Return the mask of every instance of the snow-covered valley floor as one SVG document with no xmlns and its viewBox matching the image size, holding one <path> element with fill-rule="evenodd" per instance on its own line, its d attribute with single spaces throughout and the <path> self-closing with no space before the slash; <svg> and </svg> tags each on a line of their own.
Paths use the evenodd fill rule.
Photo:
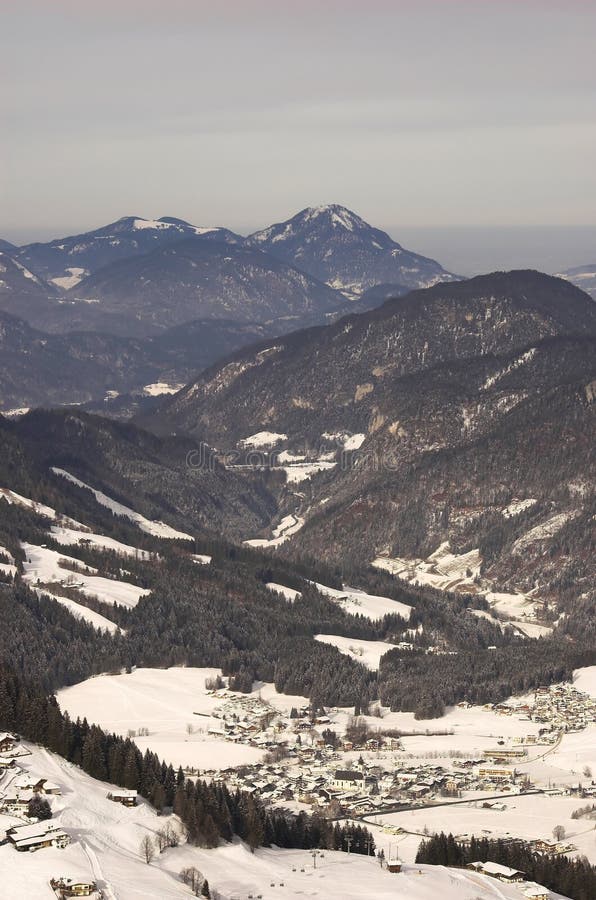
<svg viewBox="0 0 596 900">
<path fill-rule="evenodd" d="M 184 867 L 195 866 L 207 877 L 211 889 L 227 900 L 261 896 L 265 900 L 281 900 L 288 897 L 308 897 L 324 900 L 459 900 L 524 900 L 519 887 L 502 885 L 486 877 L 465 871 L 438 867 L 406 865 L 400 874 L 392 874 L 381 868 L 375 859 L 345 853 L 324 851 L 315 864 L 310 850 L 259 849 L 253 854 L 239 841 L 209 851 L 186 845 L 167 849 L 147 865 L 140 854 L 140 842 L 145 835 L 152 836 L 170 820 L 176 826 L 175 817 L 158 817 L 147 803 L 128 809 L 106 798 L 111 786 L 92 778 L 64 760 L 30 744 L 31 755 L 19 759 L 22 768 L 36 775 L 50 778 L 61 788 L 61 796 L 51 798 L 55 821 L 71 835 L 72 843 L 64 849 L 45 848 L 33 853 L 19 853 L 9 844 L 0 846 L 0 899 L 50 900 L 55 896 L 48 885 L 51 878 L 64 877 L 94 879 L 107 900 L 178 900 L 192 895 L 178 875 Z M 20 823 L 12 817 L 0 815 L 0 829 Z"/>
</svg>

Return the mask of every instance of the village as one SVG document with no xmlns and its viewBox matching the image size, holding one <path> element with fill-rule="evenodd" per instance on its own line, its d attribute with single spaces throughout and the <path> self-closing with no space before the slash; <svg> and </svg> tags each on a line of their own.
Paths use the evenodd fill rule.
<svg viewBox="0 0 596 900">
<path fill-rule="evenodd" d="M 425 759 L 405 753 L 403 739 L 409 734 L 383 728 L 382 717 L 374 728 L 365 717 L 350 717 L 343 733 L 338 723 L 345 727 L 345 710 L 293 706 L 288 716 L 258 695 L 237 694 L 223 687 L 206 692 L 222 702 L 209 714 L 196 714 L 207 721 L 207 735 L 231 742 L 250 745 L 267 752 L 263 763 L 202 771 L 201 775 L 257 795 L 264 804 L 315 811 L 328 818 L 362 817 L 390 811 L 483 798 L 497 810 L 506 796 L 540 792 L 545 788 L 532 782 L 526 765 L 556 750 L 564 733 L 582 730 L 596 720 L 596 699 L 565 683 L 535 690 L 532 699 L 485 705 L 485 711 L 540 724 L 539 730 L 497 741 L 478 755 L 453 754 L 449 759 Z M 596 788 L 590 777 L 564 787 L 565 794 L 586 797 L 596 796 Z M 555 847 L 556 842 L 548 847 L 548 852 L 568 852 L 569 846 Z M 190 778 L 200 773 L 189 766 L 184 770 Z"/>
<path fill-rule="evenodd" d="M 515 719 L 520 727 L 505 729 L 480 751 L 413 752 L 409 741 L 428 742 L 457 739 L 452 728 L 426 728 L 423 722 L 414 730 L 396 729 L 390 714 L 379 708 L 376 716 L 354 716 L 344 709 L 316 707 L 300 698 L 287 698 L 280 707 L 273 695 L 263 696 L 258 687 L 251 695 L 230 691 L 222 679 L 216 687 L 204 687 L 210 702 L 187 727 L 188 735 L 258 748 L 264 761 L 215 769 L 183 767 L 186 776 L 218 780 L 256 796 L 263 805 L 313 812 L 332 820 L 358 820 L 374 831 L 376 844 L 388 850 L 382 862 L 390 873 L 400 874 L 404 865 L 398 853 L 401 839 L 419 841 L 437 829 L 422 827 L 417 818 L 410 824 L 396 818 L 403 814 L 459 809 L 484 810 L 506 819 L 512 806 L 521 799 L 532 800 L 556 794 L 580 798 L 596 796 L 596 787 L 588 776 L 555 788 L 542 784 L 528 767 L 533 761 L 557 750 L 563 735 L 580 731 L 596 721 L 596 700 L 569 684 L 540 688 L 527 697 L 471 710 L 477 718 L 487 712 L 490 723 Z M 50 817 L 61 808 L 61 788 L 46 770 L 26 764 L 31 751 L 14 733 L 0 733 L 0 812 L 4 828 L 0 841 L 18 853 L 45 853 L 48 847 L 60 851 L 81 839 L 76 831 Z M 78 896 L 99 900 L 106 896 L 91 873 L 82 869 L 80 874 L 57 866 L 46 884 L 58 900 Z M 515 886 L 527 900 L 546 900 L 551 894 L 519 872 L 478 860 L 469 871 Z M 552 855 L 581 851 L 572 840 L 562 835 L 555 840 L 540 832 L 523 841 L 537 852 Z M 102 797 L 126 809 L 137 806 L 137 792 L 106 786 Z M 457 840 L 465 844 L 468 834 L 456 833 Z M 149 728 L 138 728 L 139 732 L 150 738 Z M 462 714 L 470 704 L 461 703 Z"/>
</svg>

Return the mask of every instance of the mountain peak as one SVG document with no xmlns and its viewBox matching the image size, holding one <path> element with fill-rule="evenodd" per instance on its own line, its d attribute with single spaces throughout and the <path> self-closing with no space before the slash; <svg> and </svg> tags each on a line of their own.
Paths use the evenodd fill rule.
<svg viewBox="0 0 596 900">
<path fill-rule="evenodd" d="M 458 280 L 443 269 L 437 262 L 406 250 L 385 232 L 372 226 L 347 207 L 334 203 L 305 208 L 286 221 L 274 224 L 249 236 L 246 242 L 274 255 L 337 289 L 346 290 L 356 296 L 378 283 L 392 283 L 411 288 L 427 287 L 440 281 Z"/>
<path fill-rule="evenodd" d="M 302 218 L 306 221 L 318 220 L 322 219 L 329 223 L 332 227 L 340 227 L 352 232 L 356 228 L 362 227 L 366 228 L 370 227 L 364 220 L 349 209 L 339 204 L 326 204 L 307 208 L 293 218 Z"/>
</svg>

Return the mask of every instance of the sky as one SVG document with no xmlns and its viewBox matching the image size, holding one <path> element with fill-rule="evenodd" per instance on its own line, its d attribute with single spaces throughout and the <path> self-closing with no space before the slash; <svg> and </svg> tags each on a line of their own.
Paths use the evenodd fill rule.
<svg viewBox="0 0 596 900">
<path fill-rule="evenodd" d="M 0 34 L 0 236 L 18 242 L 82 231 L 130 214 L 151 217 L 174 215 L 202 225 L 222 224 L 244 233 L 283 219 L 306 206 L 332 202 L 343 203 L 397 238 L 424 228 L 456 238 L 468 229 L 516 229 L 536 242 L 540 227 L 574 230 L 587 243 L 596 223 L 596 68 L 594 58 L 596 3 L 591 0 L 252 0 L 9 0 L 3 7 Z"/>
</svg>

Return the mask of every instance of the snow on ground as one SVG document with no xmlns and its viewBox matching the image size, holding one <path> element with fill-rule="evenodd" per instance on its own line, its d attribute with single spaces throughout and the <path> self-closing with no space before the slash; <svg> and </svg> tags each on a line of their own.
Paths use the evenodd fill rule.
<svg viewBox="0 0 596 900">
<path fill-rule="evenodd" d="M 591 782 L 592 776 L 587 777 L 583 774 L 586 767 L 596 776 L 596 724 L 592 724 L 584 731 L 565 734 L 560 745 L 549 758 L 549 763 L 559 768 L 567 771 L 577 776 L 576 781 Z"/>
<path fill-rule="evenodd" d="M 529 545 L 538 541 L 548 539 L 555 535 L 566 523 L 578 515 L 578 510 L 569 510 L 555 514 L 542 523 L 533 528 L 516 540 L 512 547 L 512 553 L 520 553 Z"/>
<path fill-rule="evenodd" d="M 57 517 L 57 513 L 52 507 L 39 503 L 21 495 L 11 490 L 4 488 L 0 488 L 0 500 L 3 499 L 10 504 L 15 504 L 31 510 L 36 513 L 47 518 L 54 519 Z"/>
<path fill-rule="evenodd" d="M 135 741 L 143 751 L 148 748 L 176 767 L 180 765 L 203 769 L 216 769 L 245 764 L 253 764 L 262 760 L 263 751 L 245 744 L 235 744 L 207 734 L 209 727 L 220 720 L 211 719 L 212 710 L 221 705 L 221 699 L 206 693 L 205 680 L 222 673 L 218 669 L 202 668 L 141 669 L 134 670 L 131 674 L 98 676 L 59 691 L 57 696 L 62 709 L 68 711 L 72 718 L 83 716 L 107 730 L 124 735 L 130 730 L 149 729 L 149 735 L 136 737 Z M 187 725 L 191 725 L 195 731 L 191 734 L 187 733 Z"/>
<path fill-rule="evenodd" d="M 24 407 L 20 408 L 15 408 L 7 410 L 1 410 L 2 415 L 7 418 L 17 418 L 27 414 L 31 409 L 28 407 Z"/>
<path fill-rule="evenodd" d="M 315 635 L 315 640 L 334 646 L 344 654 L 350 656 L 368 668 L 374 670 L 378 670 L 381 657 L 385 655 L 394 645 L 379 641 L 371 641 L 359 639 L 348 638 L 336 635 L 324 634 Z"/>
<path fill-rule="evenodd" d="M 171 384 L 163 382 L 149 384 L 144 386 L 142 392 L 146 396 L 153 396 L 169 395 L 177 393 L 185 385 L 182 383 Z"/>
<path fill-rule="evenodd" d="M 0 554 L 7 558 L 8 562 L 0 562 L 0 574 L 16 576 L 18 570 L 17 569 L 14 558 L 8 550 L 2 546 L 0 546 Z"/>
<path fill-rule="evenodd" d="M 520 636 L 534 638 L 550 634 L 552 633 L 552 628 L 524 621 L 519 622 L 508 619 L 498 619 L 488 611 L 476 609 L 467 610 L 478 618 L 484 618 L 502 629 L 508 626 L 513 628 L 514 632 Z M 508 596 L 518 596 L 516 595 L 505 595 Z"/>
<path fill-rule="evenodd" d="M 107 900 L 179 900 L 189 897 L 188 888 L 162 868 L 166 853 L 148 867 L 139 853 L 141 839 L 148 834 L 152 836 L 168 822 L 168 818 L 159 817 L 145 801 L 135 808 L 128 809 L 107 799 L 107 794 L 112 786 L 91 778 L 76 767 L 57 756 L 33 745 L 28 745 L 32 755 L 19 758 L 19 765 L 34 774 L 49 779 L 60 785 L 62 796 L 50 798 L 55 822 L 71 835 L 72 843 L 64 849 L 43 848 L 35 853 L 18 853 L 9 843 L 0 847 L 0 896 L 9 900 L 26 897 L 30 900 L 49 900 L 55 897 L 49 886 L 50 878 L 63 875 L 88 878 L 97 882 Z M 169 852 L 178 856 L 167 861 L 171 865 L 177 862 L 176 875 L 195 853 L 193 848 L 184 847 Z M 15 818 L 0 815 L 0 833 L 14 824 L 24 824 Z"/>
<path fill-rule="evenodd" d="M 50 529 L 50 535 L 59 543 L 63 545 L 88 544 L 101 549 L 113 550 L 117 553 L 138 558 L 142 560 L 148 560 L 151 556 L 150 552 L 129 545 L 109 537 L 94 533 L 60 526 L 52 526 Z"/>
<path fill-rule="evenodd" d="M 239 840 L 210 851 L 184 845 L 166 850 L 147 866 L 138 851 L 143 836 L 152 836 L 169 821 L 175 825 L 175 818 L 158 817 L 145 801 L 130 810 L 107 799 L 110 785 L 91 778 L 76 767 L 42 749 L 30 745 L 31 755 L 18 761 L 28 772 L 57 782 L 63 794 L 51 799 L 56 822 L 70 834 L 73 842 L 64 849 L 45 848 L 35 853 L 18 854 L 9 844 L 0 846 L 3 897 L 9 898 L 26 897 L 30 900 L 48 900 L 53 896 L 48 886 L 49 878 L 61 875 L 94 878 L 108 900 L 177 900 L 191 895 L 178 878 L 183 867 L 195 866 L 209 879 L 210 887 L 227 897 L 261 896 L 267 900 L 280 900 L 287 897 L 310 897 L 319 900 L 418 900 L 522 900 L 518 887 L 499 884 L 475 873 L 441 867 L 405 865 L 402 873 L 395 875 L 381 869 L 375 859 L 352 854 L 324 851 L 315 861 L 309 850 L 258 849 L 253 855 Z M 17 823 L 13 817 L 0 816 L 2 829 Z M 398 841 L 391 836 L 393 850 Z"/>
<path fill-rule="evenodd" d="M 274 582 L 268 582 L 265 586 L 270 590 L 283 596 L 288 601 L 292 602 L 301 597 L 303 595 L 299 591 Z"/>
<path fill-rule="evenodd" d="M 538 734 L 540 724 L 513 716 L 507 716 L 476 706 L 467 707 L 448 707 L 444 716 L 436 719 L 416 720 L 412 712 L 391 712 L 384 708 L 382 717 L 364 716 L 371 729 L 398 730 L 404 734 L 401 740 L 407 758 L 448 757 L 455 753 L 467 758 L 480 757 L 484 749 L 493 749 L 499 740 L 510 742 L 514 738 Z M 354 710 L 346 709 L 333 716 L 334 727 L 339 731 L 344 731 Z M 401 752 L 398 757 L 400 766 L 407 765 Z"/>
<path fill-rule="evenodd" d="M 488 582 L 479 582 L 482 559 L 479 550 L 475 549 L 463 554 L 452 553 L 448 542 L 444 542 L 426 560 L 384 557 L 377 557 L 371 562 L 372 566 L 411 584 L 426 585 L 439 590 L 471 593 L 484 595 L 496 613 L 504 620 L 502 624 L 511 624 L 528 637 L 536 637 L 551 633 L 551 628 L 537 624 L 529 624 L 525 620 L 536 616 L 538 602 L 526 594 L 492 591 Z M 519 622 L 506 622 L 505 619 L 515 619 L 524 618 L 523 624 Z M 524 504 L 530 501 L 519 501 Z"/>
<path fill-rule="evenodd" d="M 362 433 L 357 433 L 359 434 L 354 434 L 346 438 L 344 442 L 344 449 L 350 451 L 359 449 L 366 438 L 366 435 Z"/>
<path fill-rule="evenodd" d="M 89 596 L 94 596 L 105 603 L 120 604 L 129 608 L 136 606 L 141 597 L 148 594 L 149 590 L 140 588 L 127 582 L 103 577 L 96 574 L 79 574 L 61 566 L 59 561 L 64 560 L 79 567 L 84 566 L 94 573 L 98 572 L 77 559 L 47 548 L 24 542 L 22 546 L 26 556 L 23 566 L 24 572 L 24 580 L 31 585 L 60 582 Z"/>
<path fill-rule="evenodd" d="M 536 602 L 532 600 L 525 594 L 488 591 L 485 596 L 491 607 L 501 616 L 514 618 L 523 617 L 534 617 L 536 609 Z"/>
<path fill-rule="evenodd" d="M 203 565 L 209 565 L 212 560 L 212 556 L 203 554 L 191 554 L 191 558 L 196 564 Z"/>
<path fill-rule="evenodd" d="M 274 445 L 288 438 L 287 434 L 265 431 L 261 431 L 239 441 L 240 446 L 249 449 L 266 448 Z"/>
<path fill-rule="evenodd" d="M 195 540 L 192 536 L 174 529 L 165 523 L 148 519 L 126 506 L 114 500 L 102 492 L 91 487 L 63 469 L 52 467 L 52 472 L 67 479 L 72 483 L 91 492 L 99 504 L 108 508 L 117 516 L 126 518 L 134 522 L 142 531 L 161 538 L 174 539 Z"/>
<path fill-rule="evenodd" d="M 502 885 L 493 879 L 463 870 L 426 866 L 405 866 L 401 874 L 392 874 L 381 868 L 374 857 L 328 851 L 317 857 L 315 867 L 311 850 L 260 849 L 253 854 L 241 843 L 236 842 L 211 851 L 196 851 L 199 867 L 208 876 L 209 884 L 228 898 L 262 897 L 266 900 L 282 900 L 289 897 L 312 898 L 316 900 L 438 900 L 523 900 L 523 896 L 517 887 Z"/>
<path fill-rule="evenodd" d="M 75 287 L 89 272 L 83 268 L 79 267 L 68 267 L 65 271 L 69 273 L 68 275 L 56 277 L 50 279 L 50 282 L 65 290 Z"/>
<path fill-rule="evenodd" d="M 579 852 L 587 854 L 593 863 L 596 859 L 596 847 L 594 843 L 594 821 L 583 818 L 572 820 L 571 812 L 586 803 L 575 797 L 536 794 L 524 796 L 512 795 L 498 801 L 505 806 L 504 810 L 482 808 L 483 799 L 472 800 L 467 804 L 447 805 L 372 816 L 371 821 L 380 824 L 400 827 L 411 834 L 381 836 L 383 829 L 372 829 L 376 840 L 387 848 L 390 844 L 406 862 L 413 862 L 425 828 L 432 832 L 450 832 L 457 836 L 469 835 L 483 836 L 491 838 L 520 837 L 526 840 L 540 839 L 553 840 L 552 830 L 557 825 L 563 825 L 566 833 L 565 841 L 574 844 Z"/>
<path fill-rule="evenodd" d="M 72 843 L 64 849 L 44 848 L 35 853 L 19 853 L 9 844 L 0 846 L 1 896 L 8 898 L 26 897 L 30 900 L 49 900 L 53 895 L 48 886 L 49 878 L 62 875 L 84 877 L 97 882 L 107 900 L 177 900 L 191 896 L 178 877 L 183 867 L 194 866 L 207 877 L 211 888 L 227 898 L 262 897 L 266 900 L 281 900 L 288 897 L 309 897 L 319 900 L 431 900 L 522 900 L 518 889 L 466 871 L 426 866 L 407 866 L 396 876 L 381 869 L 375 859 L 353 854 L 325 851 L 315 861 L 309 850 L 258 849 L 254 854 L 238 840 L 209 851 L 185 845 L 168 849 L 147 866 L 139 851 L 143 836 L 152 836 L 170 821 L 175 826 L 175 817 L 158 817 L 145 801 L 130 809 L 106 799 L 111 786 L 95 780 L 70 763 L 30 744 L 31 755 L 20 759 L 21 766 L 37 776 L 49 778 L 60 786 L 62 796 L 50 798 L 55 815 L 54 820 L 71 835 Z M 0 816 L 0 829 L 17 823 L 13 817 Z"/>
<path fill-rule="evenodd" d="M 340 444 L 343 448 L 345 450 L 351 451 L 359 449 L 366 438 L 365 433 L 360 433 L 352 434 L 348 432 L 344 432 L 330 433 L 326 432 L 321 435 L 323 440 Z"/>
<path fill-rule="evenodd" d="M 339 604 L 348 614 L 360 614 L 372 620 L 378 620 L 389 614 L 398 615 L 408 620 L 412 607 L 399 601 L 384 597 L 369 594 L 363 591 L 348 587 L 338 590 L 315 582 L 314 584 L 318 591 Z"/>
<path fill-rule="evenodd" d="M 87 607 L 68 598 L 60 596 L 44 589 L 33 589 L 41 596 L 45 596 L 52 599 L 69 610 L 70 613 L 76 618 L 82 619 L 101 631 L 107 631 L 112 634 L 122 632 L 118 625 L 106 617 Z"/>
<path fill-rule="evenodd" d="M 596 697 L 596 665 L 575 670 L 573 674 L 573 681 L 574 685 L 577 689 L 586 693 L 593 697 Z"/>
<path fill-rule="evenodd" d="M 501 511 L 503 516 L 506 518 L 512 518 L 519 514 L 523 511 L 533 506 L 537 503 L 536 499 L 529 498 L 524 500 L 515 499 L 506 507 Z"/>
<path fill-rule="evenodd" d="M 308 479 L 312 476 L 322 471 L 330 470 L 336 467 L 337 463 L 328 461 L 317 460 L 308 463 L 287 465 L 279 467 L 285 472 L 288 483 L 299 483 Z"/>
<path fill-rule="evenodd" d="M 273 529 L 272 533 L 273 537 L 270 539 L 252 539 L 242 542 L 248 546 L 257 547 L 276 547 L 281 545 L 290 537 L 302 528 L 304 524 L 304 519 L 294 515 L 287 515 L 281 521 L 277 527 Z"/>
<path fill-rule="evenodd" d="M 475 549 L 463 554 L 451 553 L 448 541 L 444 542 L 426 560 L 414 559 L 377 557 L 372 563 L 374 567 L 388 572 L 412 584 L 427 585 L 440 590 L 472 590 L 476 592 L 473 581 L 480 574 L 481 560 L 479 551 Z"/>
</svg>

